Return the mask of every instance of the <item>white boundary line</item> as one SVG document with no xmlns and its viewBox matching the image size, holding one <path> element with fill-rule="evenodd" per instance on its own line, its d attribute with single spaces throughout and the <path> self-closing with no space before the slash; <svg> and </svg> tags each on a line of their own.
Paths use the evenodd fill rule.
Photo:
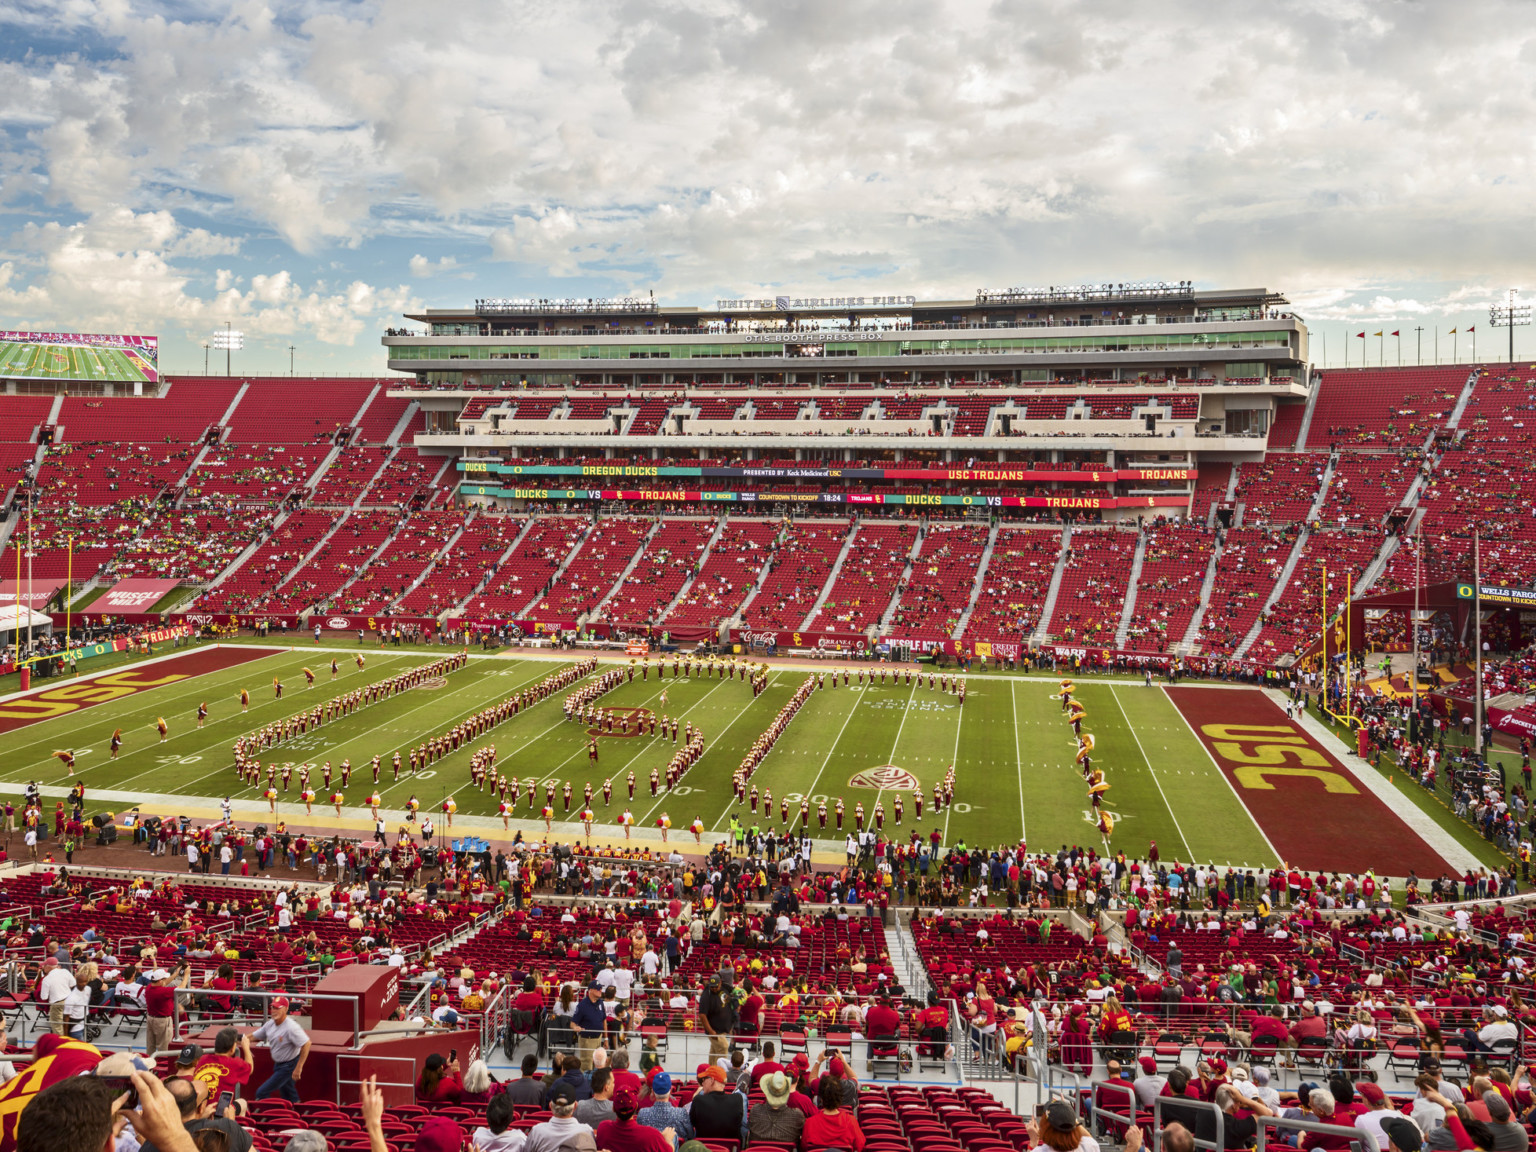
<svg viewBox="0 0 1536 1152">
<path fill-rule="evenodd" d="M 1193 864 L 1195 858 L 1173 808 L 1169 802 L 1136 730 L 1130 721 L 1113 687 L 1111 687 L 1111 693 L 1126 725 L 1137 745 L 1149 773 L 1152 777 L 1167 810 L 1184 844 L 1187 859 Z"/>
<path fill-rule="evenodd" d="M 1283 862 L 1283 858 L 1278 852 L 1242 796 L 1193 727 L 1189 720 L 1167 694 L 1166 686 L 1162 686 L 1165 701 L 1185 724 L 1194 740 L 1207 755 L 1217 775 L 1228 784 L 1234 796 L 1263 840 L 1276 863 Z"/>
<path fill-rule="evenodd" d="M 1025 814 L 1025 803 L 1023 782 L 1022 759 L 1021 746 L 1019 740 L 1019 721 L 1017 713 L 1017 696 L 1015 687 L 1010 687 L 1011 707 L 1011 719 L 1014 732 L 1014 736 L 1020 805 L 1021 825 L 1020 839 L 1022 843 L 1027 843 L 1027 824 Z"/>
</svg>

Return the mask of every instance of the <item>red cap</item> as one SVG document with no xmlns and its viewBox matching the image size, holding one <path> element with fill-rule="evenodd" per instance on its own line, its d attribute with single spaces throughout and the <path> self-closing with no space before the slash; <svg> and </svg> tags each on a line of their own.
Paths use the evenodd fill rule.
<svg viewBox="0 0 1536 1152">
<path fill-rule="evenodd" d="M 281 1009 L 285 1010 L 289 1008 L 290 1004 L 288 997 L 277 997 L 270 1003 L 270 1008 L 274 1010 Z"/>
</svg>

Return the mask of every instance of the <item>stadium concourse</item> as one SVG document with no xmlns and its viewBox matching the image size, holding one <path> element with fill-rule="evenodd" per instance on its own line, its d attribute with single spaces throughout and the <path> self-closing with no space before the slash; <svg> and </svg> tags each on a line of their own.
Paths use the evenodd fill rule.
<svg viewBox="0 0 1536 1152">
<path fill-rule="evenodd" d="M 586 652 L 482 651 L 517 640 L 592 637 L 615 644 L 613 695 L 634 694 L 635 660 L 687 710 L 706 689 L 673 662 L 722 637 L 744 651 L 697 653 L 697 669 L 759 719 L 741 751 L 788 709 L 794 735 L 839 697 L 826 672 L 847 669 L 872 701 L 932 674 L 938 703 L 976 693 L 957 714 L 997 706 L 976 688 L 1006 683 L 1010 724 L 1039 723 L 1072 771 L 1063 820 L 1090 807 L 1102 844 L 1046 850 L 1000 834 L 978 847 L 876 838 L 847 861 L 802 855 L 793 836 L 619 834 L 562 853 L 575 831 L 530 815 L 518 850 L 485 851 L 440 837 L 372 835 L 366 810 L 306 806 L 252 794 L 226 813 L 173 762 L 154 770 L 189 821 L 161 821 L 61 866 L 61 840 L 0 880 L 13 976 L 5 1011 L 14 1049 L 32 1048 L 40 1072 L 0 1087 L 5 1118 L 45 1081 L 114 1047 L 145 1050 L 168 1072 L 183 1043 L 258 1024 L 275 996 L 312 1024 L 325 976 L 367 962 L 398 967 L 412 1075 L 389 1089 L 378 1136 L 394 1152 L 407 1148 L 431 1115 L 478 1127 L 488 1095 L 472 1056 L 514 1082 L 506 1130 L 531 1131 L 561 1099 L 514 1083 L 527 1054 L 547 1081 L 601 1096 L 605 1062 L 650 1103 L 668 1084 L 638 1073 L 664 1067 L 708 1147 L 731 1152 L 741 1135 L 702 1129 L 716 1083 L 744 1056 L 749 1113 L 775 1107 L 778 1067 L 805 1093 L 823 1072 L 844 1081 L 872 1152 L 1001 1152 L 1030 1138 L 1004 1100 L 1057 1088 L 1111 1141 L 1117 1114 L 1217 1122 L 1184 1096 L 1244 1114 L 1234 1095 L 1294 1108 L 1303 1083 L 1330 1084 L 1305 1115 L 1381 1126 L 1384 1100 L 1429 1130 L 1441 1095 L 1469 1100 L 1468 1124 L 1496 1125 L 1529 1103 L 1533 922 L 1520 902 L 1529 854 L 1525 785 L 1463 757 L 1448 724 L 1393 738 L 1380 713 L 1403 683 L 1388 676 L 1333 709 L 1371 715 L 1381 746 L 1432 793 L 1478 813 L 1479 857 L 1388 784 L 1372 784 L 1319 712 L 1322 598 L 1465 579 L 1473 528 L 1480 531 L 1485 582 L 1530 583 L 1531 370 L 1442 368 L 1319 373 L 1239 450 L 1201 458 L 1195 434 L 1207 397 L 1172 380 L 863 384 L 790 396 L 658 384 L 618 396 L 575 385 L 465 401 L 451 428 L 536 427 L 548 444 L 496 462 L 543 485 L 563 475 L 643 475 L 646 492 L 503 488 L 484 461 L 443 450 L 432 381 L 174 378 L 144 397 L 0 395 L 0 462 L 11 490 L 3 544 L 29 539 L 31 582 L 85 586 L 70 610 L 101 632 L 165 622 L 211 633 L 258 630 L 314 646 L 277 655 L 290 679 L 357 632 L 481 641 L 470 660 L 423 674 L 456 692 L 496 672 L 519 694 L 519 712 L 483 723 L 539 724 L 579 750 L 590 728 L 657 719 L 648 704 L 546 724 L 538 689 Z M 1157 699 L 1228 781 L 1248 772 L 1226 726 L 1294 727 L 1278 745 L 1328 788 L 1329 821 L 1294 793 L 1251 832 L 1277 858 L 1254 868 L 1204 865 L 1196 852 L 1123 848 L 1102 788 L 1161 790 L 1151 749 L 1144 780 L 1114 775 L 1148 728 L 1116 687 L 1144 667 L 1178 675 Z M 1023 423 L 1017 448 L 943 462 L 871 440 L 836 461 L 730 443 L 628 452 L 605 441 L 701 421 L 856 424 L 872 436 L 920 437 L 937 417 L 950 444 Z M 253 1104 L 241 1124 L 262 1152 L 309 1126 L 344 1150 L 369 1146 L 373 1121 L 336 1074 Z M 1484 676 L 1511 766 L 1529 724 L 1532 661 L 1518 611 L 1492 613 Z M 403 647 L 326 693 L 323 725 L 377 724 L 399 693 L 376 686 L 444 656 Z M 1137 424 L 1148 413 L 1189 426 L 1191 448 L 1175 463 L 1071 446 L 1085 426 Z M 1446 684 L 1434 698 L 1446 721 L 1464 709 L 1469 638 L 1446 613 L 1428 624 Z M 752 500 L 755 515 L 699 515 L 700 499 L 650 473 L 671 466 L 742 472 L 698 481 Z M 74 840 L 91 821 L 61 767 L 26 808 Z M 1355 855 L 1337 867 L 1287 866 L 1286 839 L 1321 835 Z M 125 580 L 155 580 L 164 597 L 134 612 L 92 606 Z M 198 649 L 207 678 L 243 676 L 232 644 Z M 1376 865 L 1409 843 L 1430 862 L 1415 878 Z M 83 1045 L 50 1055 L 43 1032 L 78 1022 Z M 240 730 L 305 736 L 269 708 Z M 495 840 L 496 816 L 464 814 L 458 830 Z M 802 515 L 831 493 L 857 516 Z M 545 694 L 562 698 L 599 681 L 585 672 Z M 904 501 L 949 493 L 982 498 L 970 506 Z M 1403 645 L 1372 617 L 1378 653 Z M 601 1013 L 594 1036 L 568 1026 Z M 1236 826 L 1213 818 L 1190 839 Z"/>
</svg>

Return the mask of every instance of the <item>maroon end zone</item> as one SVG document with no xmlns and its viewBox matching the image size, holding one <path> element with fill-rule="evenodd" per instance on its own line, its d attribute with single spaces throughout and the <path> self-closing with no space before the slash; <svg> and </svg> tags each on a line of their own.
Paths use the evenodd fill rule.
<svg viewBox="0 0 1536 1152">
<path fill-rule="evenodd" d="M 283 650 L 279 648 L 226 646 L 187 653 L 154 663 L 137 665 L 70 681 L 13 698 L 0 704 L 0 733 L 11 731 L 45 720 L 156 688 L 259 659 Z"/>
<path fill-rule="evenodd" d="M 1375 794 L 1364 789 L 1337 759 L 1259 689 L 1165 688 L 1284 862 L 1305 869 L 1360 873 L 1371 870 L 1388 875 L 1430 877 L 1454 870 Z"/>
</svg>

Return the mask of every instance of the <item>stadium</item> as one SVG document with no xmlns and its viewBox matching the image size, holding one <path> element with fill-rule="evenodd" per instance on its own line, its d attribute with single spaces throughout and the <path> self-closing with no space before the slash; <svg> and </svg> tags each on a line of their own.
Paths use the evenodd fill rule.
<svg viewBox="0 0 1536 1152">
<path fill-rule="evenodd" d="M 293 1093 L 257 1087 L 285 1075 L 276 1046 L 256 1048 L 244 1126 L 261 1152 L 307 1128 L 341 1148 L 405 1149 L 441 1117 L 472 1129 L 486 1114 L 471 1062 L 515 1083 L 521 1062 L 601 1094 L 592 1059 L 667 1071 L 686 1110 L 744 1055 L 742 1123 L 782 1072 L 809 1097 L 851 1084 L 871 1152 L 993 1152 L 1036 1144 L 1036 1124 L 1087 1125 L 1107 1144 L 1146 1123 L 1171 1151 L 1222 1144 L 1232 1102 L 1329 1082 L 1340 1110 L 1352 1080 L 1387 1086 L 1404 1109 L 1431 1056 L 1496 1124 L 1474 1081 L 1504 1084 L 1528 1056 L 1531 678 L 1531 367 L 1498 364 L 1320 371 L 1284 293 L 1159 281 L 985 290 L 962 300 L 784 295 L 669 308 L 650 298 L 498 299 L 404 316 L 373 379 L 160 375 L 150 339 L 10 333 L 0 353 L 5 605 L 11 614 L 0 736 L 7 805 L 8 1027 L 41 1060 L 59 1024 L 93 1051 L 142 1050 L 167 1074 L 225 1053 L 221 1028 L 303 1016 L 311 1071 Z M 97 997 L 54 997 L 44 959 L 60 947 L 98 980 Z M 509 1111 L 503 1130 L 530 1133 L 564 1105 L 541 1089 Z M 1355 1123 L 1321 1108 L 1272 1122 L 1345 1139 Z M 734 1152 L 743 1137 L 708 1133 L 705 1147 Z"/>
</svg>

